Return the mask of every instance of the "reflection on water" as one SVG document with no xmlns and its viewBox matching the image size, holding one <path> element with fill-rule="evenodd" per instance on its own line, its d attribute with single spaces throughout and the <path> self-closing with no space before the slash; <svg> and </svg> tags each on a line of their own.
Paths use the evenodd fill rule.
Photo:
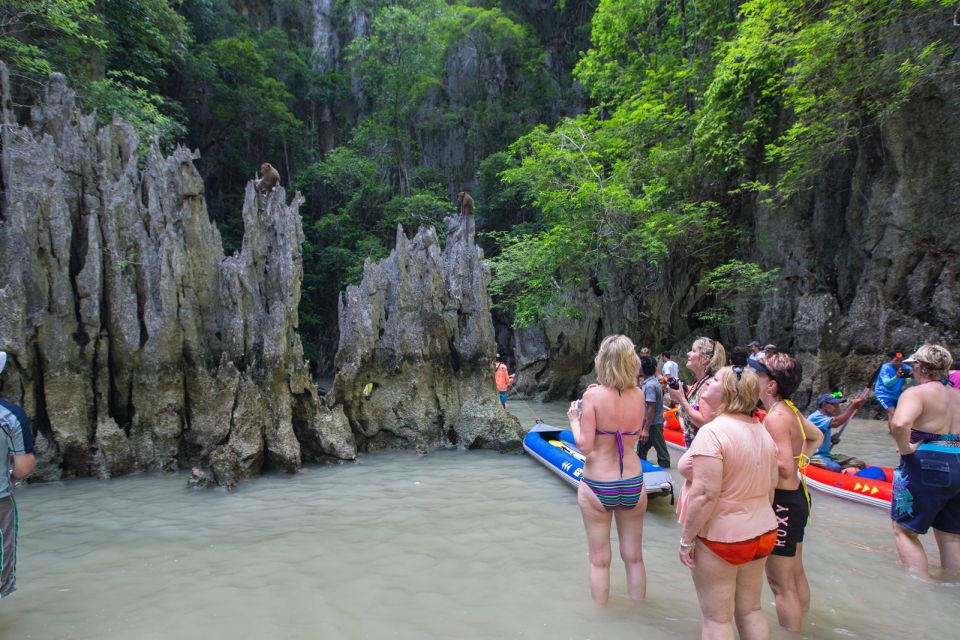
<svg viewBox="0 0 960 640">
<path fill-rule="evenodd" d="M 18 592 L 0 604 L 0 638 L 295 638 L 690 638 L 699 635 L 699 615 L 691 579 L 677 558 L 678 525 L 669 502 L 653 501 L 646 522 L 644 550 L 649 579 L 648 600 L 640 605 L 627 601 L 622 565 L 614 566 L 611 603 L 604 609 L 591 604 L 588 592 L 586 550 L 574 490 L 529 457 L 482 452 L 441 451 L 422 456 L 404 452 L 364 456 L 357 464 L 310 467 L 297 476 L 269 476 L 247 483 L 234 493 L 187 491 L 184 476 L 146 475 L 103 482 L 87 481 L 28 487 L 17 494 L 22 518 Z M 817 494 L 804 554 L 814 596 L 806 638 L 878 638 L 923 629 L 923 637 L 957 637 L 947 611 L 956 610 L 960 588 L 919 584 L 898 566 L 888 519 L 883 511 Z M 842 449 L 876 463 L 894 462 L 893 447 L 882 422 L 857 421 L 848 429 Z M 537 416 L 557 425 L 562 422 L 565 405 L 512 402 L 510 408 L 528 425 Z M 769 589 L 763 603 L 773 629 L 777 624 Z"/>
</svg>

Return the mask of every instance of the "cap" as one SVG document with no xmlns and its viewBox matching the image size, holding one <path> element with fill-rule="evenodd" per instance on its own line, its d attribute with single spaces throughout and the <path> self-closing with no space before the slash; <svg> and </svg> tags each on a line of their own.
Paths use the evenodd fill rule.
<svg viewBox="0 0 960 640">
<path fill-rule="evenodd" d="M 764 350 L 774 350 L 774 351 L 778 350 L 776 345 L 771 343 L 769 343 L 764 346 Z"/>
<path fill-rule="evenodd" d="M 846 402 L 846 399 L 839 397 L 832 393 L 825 393 L 818 394 L 816 401 L 816 405 L 818 408 L 826 404 L 840 404 Z"/>
<path fill-rule="evenodd" d="M 755 347 L 760 347 L 762 346 L 760 342 L 756 340 L 753 340 L 748 343 L 747 347 L 752 347 L 757 346 Z"/>
<path fill-rule="evenodd" d="M 913 363 L 917 362 L 933 366 L 939 369 L 948 369 L 952 364 L 953 359 L 948 350 L 939 345 L 928 344 L 921 347 L 908 357 L 903 360 L 906 363 Z"/>
</svg>

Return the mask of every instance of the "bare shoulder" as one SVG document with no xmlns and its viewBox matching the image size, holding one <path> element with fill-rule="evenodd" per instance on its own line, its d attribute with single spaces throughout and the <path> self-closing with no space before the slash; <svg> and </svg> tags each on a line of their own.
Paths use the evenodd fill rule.
<svg viewBox="0 0 960 640">
<path fill-rule="evenodd" d="M 763 425 L 768 432 L 775 438 L 779 436 L 789 436 L 793 425 L 797 424 L 796 419 L 785 411 L 778 408 L 776 410 L 767 414 L 763 421 Z"/>
<path fill-rule="evenodd" d="M 923 398 L 931 396 L 930 391 L 935 391 L 934 385 L 912 385 L 903 390 L 898 400 L 898 405 L 904 401 L 911 402 L 921 402 Z"/>
<path fill-rule="evenodd" d="M 585 399 L 598 399 L 606 395 L 607 389 L 601 385 L 597 384 L 591 384 L 585 390 L 582 397 Z"/>
</svg>

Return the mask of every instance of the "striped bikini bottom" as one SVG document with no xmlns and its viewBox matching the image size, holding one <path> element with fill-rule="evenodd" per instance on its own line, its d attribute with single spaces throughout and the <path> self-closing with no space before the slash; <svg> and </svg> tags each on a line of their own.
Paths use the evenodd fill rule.
<svg viewBox="0 0 960 640">
<path fill-rule="evenodd" d="M 596 481 L 583 476 L 582 481 L 590 488 L 607 511 L 619 509 L 629 510 L 635 508 L 644 490 L 643 477 L 642 472 L 639 476 L 611 481 Z"/>
</svg>

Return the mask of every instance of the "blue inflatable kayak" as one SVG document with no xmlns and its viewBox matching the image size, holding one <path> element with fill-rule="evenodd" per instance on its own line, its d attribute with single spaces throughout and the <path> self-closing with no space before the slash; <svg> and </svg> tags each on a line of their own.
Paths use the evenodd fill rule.
<svg viewBox="0 0 960 640">
<path fill-rule="evenodd" d="M 574 487 L 579 487 L 585 457 L 576 446 L 572 431 L 542 423 L 537 423 L 526 435 L 523 442 L 525 451 Z M 659 466 L 641 459 L 646 492 L 649 497 L 670 496 L 672 504 L 674 494 L 673 489 L 673 479 L 670 473 Z"/>
</svg>

